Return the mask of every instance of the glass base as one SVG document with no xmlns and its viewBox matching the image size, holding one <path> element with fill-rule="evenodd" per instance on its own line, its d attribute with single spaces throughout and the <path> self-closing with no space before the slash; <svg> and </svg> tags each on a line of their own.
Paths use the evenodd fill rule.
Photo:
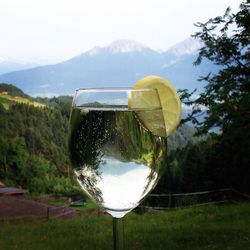
<svg viewBox="0 0 250 250">
<path fill-rule="evenodd" d="M 106 208 L 105 207 L 106 212 L 110 214 L 112 217 L 117 218 L 122 218 L 133 209 L 125 210 L 114 210 Z"/>
</svg>

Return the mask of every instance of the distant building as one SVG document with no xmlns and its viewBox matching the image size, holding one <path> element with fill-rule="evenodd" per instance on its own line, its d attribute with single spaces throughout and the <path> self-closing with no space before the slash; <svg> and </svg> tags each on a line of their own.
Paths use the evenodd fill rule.
<svg viewBox="0 0 250 250">
<path fill-rule="evenodd" d="M 22 189 L 13 187 L 9 187 L 5 186 L 5 184 L 4 183 L 0 181 L 0 196 L 7 195 L 24 195 L 22 194 L 27 193 L 27 190 Z"/>
<path fill-rule="evenodd" d="M 4 95 L 8 95 L 9 94 L 8 91 L 2 91 L 1 94 Z"/>
</svg>

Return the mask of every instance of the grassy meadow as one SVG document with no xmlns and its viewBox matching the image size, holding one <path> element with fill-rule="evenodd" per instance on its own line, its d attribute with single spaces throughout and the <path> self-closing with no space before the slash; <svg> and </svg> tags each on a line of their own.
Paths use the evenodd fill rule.
<svg viewBox="0 0 250 250">
<path fill-rule="evenodd" d="M 39 108 L 46 107 L 46 105 L 31 100 L 30 99 L 18 96 L 13 97 L 13 96 L 8 95 L 4 94 L 0 94 L 0 103 L 2 103 L 5 109 L 9 109 L 9 105 L 14 102 L 19 103 L 21 103 L 31 105 L 35 107 L 41 107 Z"/>
<path fill-rule="evenodd" d="M 151 213 L 140 215 L 131 213 L 125 217 L 124 221 L 125 243 L 125 249 L 149 249 L 156 250 L 161 249 L 168 250 L 195 249 L 200 250 L 211 249 L 245 250 L 250 249 L 250 203 L 239 203 L 228 205 L 213 205 L 173 210 L 165 212 Z M 6 222 L 0 226 L 0 249 L 8 250 L 13 249 L 24 250 L 37 249 L 35 250 L 75 249 L 112 249 L 112 220 L 110 216 L 104 216 L 86 215 L 78 218 L 63 220 L 36 221 L 9 223 Z"/>
<path fill-rule="evenodd" d="M 88 197 L 84 203 L 84 206 L 70 206 L 70 208 L 74 209 L 80 212 L 83 211 L 85 211 L 89 209 L 96 209 L 99 207 L 90 199 Z M 68 199 L 67 197 L 62 197 L 60 198 L 56 198 L 58 199 L 52 198 L 49 199 L 47 198 L 43 200 L 49 204 L 57 206 L 64 206 Z"/>
</svg>

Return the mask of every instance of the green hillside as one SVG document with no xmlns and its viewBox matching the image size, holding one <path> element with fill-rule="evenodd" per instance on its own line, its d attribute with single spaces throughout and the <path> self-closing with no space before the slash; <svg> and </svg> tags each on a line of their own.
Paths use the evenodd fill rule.
<svg viewBox="0 0 250 250">
<path fill-rule="evenodd" d="M 0 83 L 0 104 L 2 104 L 5 109 L 9 109 L 9 106 L 12 104 L 19 103 L 31 105 L 35 107 L 43 108 L 47 106 L 46 105 L 39 102 L 33 100 L 29 95 L 25 94 L 22 90 L 11 84 Z"/>
<path fill-rule="evenodd" d="M 9 106 L 13 103 L 21 103 L 31 105 L 35 107 L 43 108 L 47 106 L 38 102 L 36 102 L 28 98 L 23 97 L 19 96 L 12 96 L 8 94 L 1 94 L 0 92 L 0 103 L 3 105 L 5 109 L 9 109 Z"/>
<path fill-rule="evenodd" d="M 33 99 L 27 98 L 23 92 L 17 88 L 12 87 L 8 90 L 13 90 L 15 94 L 19 93 L 25 96 L 15 96 L 3 94 L 0 95 L 0 180 L 10 185 L 20 186 L 28 190 L 33 193 L 43 193 L 69 196 L 81 190 L 72 181 L 72 175 L 68 150 L 69 120 L 72 98 L 69 96 L 64 96 L 49 98 L 37 98 Z M 200 145 L 193 149 L 193 145 L 199 143 L 193 136 L 195 129 L 185 125 L 179 127 L 174 135 L 168 138 L 168 157 L 166 163 L 166 170 L 155 191 L 159 193 L 174 192 L 206 190 L 214 188 L 213 182 L 208 182 L 207 179 L 212 178 L 209 173 L 214 173 L 210 170 L 203 172 L 203 168 L 199 168 L 201 175 L 198 176 L 192 173 L 197 172 L 196 165 L 200 165 L 200 160 L 197 154 L 206 155 L 207 149 Z M 2 91 L 7 91 L 5 87 Z M 194 183 L 199 183 L 195 186 L 194 187 Z"/>
<path fill-rule="evenodd" d="M 0 180 L 9 185 L 20 186 L 28 190 L 32 193 L 46 193 L 58 195 L 60 194 L 71 195 L 75 193 L 78 189 L 72 182 L 68 156 L 67 143 L 68 119 L 69 119 L 70 105 L 61 104 L 58 100 L 54 105 L 46 104 L 21 96 L 12 96 L 5 93 L 0 95 Z"/>
<path fill-rule="evenodd" d="M 16 97 L 0 94 L 0 103 L 5 107 L 1 109 L 0 116 L 0 179 L 7 184 L 19 186 L 25 188 L 34 193 L 41 193 L 70 195 L 78 190 L 71 180 L 71 170 L 68 152 L 68 126 L 72 97 L 44 98 L 37 98 L 33 101 L 27 98 L 21 97 Z M 193 132 L 187 126 L 183 126 L 176 132 L 176 136 L 169 138 L 169 149 L 173 149 L 184 146 L 191 140 Z M 163 185 L 163 190 L 168 186 Z M 36 107 L 44 107 L 39 109 Z"/>
<path fill-rule="evenodd" d="M 11 84 L 1 83 L 0 84 L 0 93 L 5 92 L 9 92 L 7 93 L 11 96 L 16 96 L 28 98 L 30 97 L 22 91 L 22 90 Z"/>
<path fill-rule="evenodd" d="M 9 109 L 9 107 L 13 101 L 8 98 L 7 99 L 4 95 L 0 94 L 0 104 L 2 104 L 5 109 Z"/>
</svg>

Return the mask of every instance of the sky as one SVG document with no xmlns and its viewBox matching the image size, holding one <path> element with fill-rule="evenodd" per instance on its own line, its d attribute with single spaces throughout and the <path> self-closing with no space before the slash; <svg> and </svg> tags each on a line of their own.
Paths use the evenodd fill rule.
<svg viewBox="0 0 250 250">
<path fill-rule="evenodd" d="M 198 30 L 193 24 L 197 22 L 204 22 L 211 18 L 222 14 L 229 5 L 235 13 L 238 9 L 238 5 L 243 1 L 237 0 L 104 0 L 5 0 L 0 0 L 0 58 L 10 58 L 18 60 L 42 60 L 52 62 L 56 62 L 65 60 L 80 54 L 91 49 L 95 46 L 106 46 L 118 39 L 128 39 L 136 41 L 156 50 L 164 50 L 185 39 Z"/>
</svg>

